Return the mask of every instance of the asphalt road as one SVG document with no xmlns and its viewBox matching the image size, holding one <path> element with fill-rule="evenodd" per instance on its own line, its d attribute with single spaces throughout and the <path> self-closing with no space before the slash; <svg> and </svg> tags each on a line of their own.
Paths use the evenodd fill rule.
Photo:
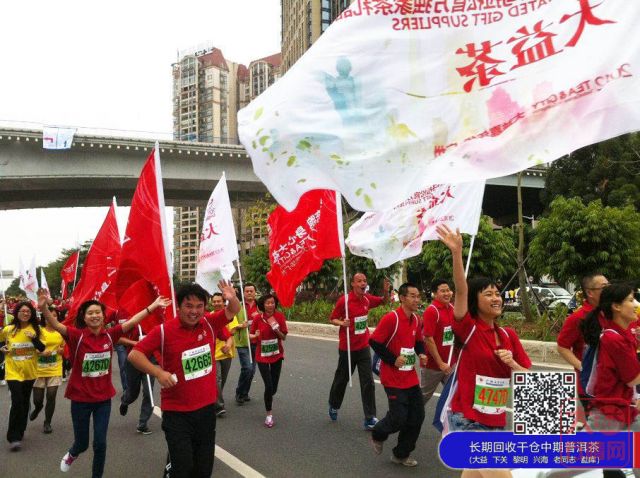
<svg viewBox="0 0 640 478">
<path fill-rule="evenodd" d="M 327 413 L 328 394 L 338 357 L 336 341 L 296 337 L 289 337 L 285 344 L 285 359 L 278 393 L 274 398 L 274 429 L 264 428 L 263 383 L 257 372 L 251 391 L 252 401 L 238 407 L 233 399 L 240 364 L 234 359 L 226 388 L 227 412 L 225 418 L 218 420 L 216 444 L 266 477 L 320 477 L 331 476 L 352 477 L 426 476 L 444 478 L 460 476 L 460 471 L 446 469 L 437 456 L 439 434 L 431 425 L 436 403 L 435 397 L 427 406 L 425 422 L 413 456 L 419 461 L 418 467 L 410 469 L 390 463 L 391 448 L 395 445 L 396 436 L 391 436 L 381 456 L 374 456 L 368 441 L 368 433 L 362 429 L 363 416 L 357 374 L 354 378 L 353 389 L 348 389 L 337 422 L 330 422 Z M 0 446 L 0 476 L 21 478 L 54 476 L 59 473 L 59 461 L 73 441 L 69 401 L 63 397 L 64 390 L 59 390 L 57 410 L 52 423 L 54 431 L 50 436 L 42 433 L 43 414 L 28 426 L 21 452 L 11 454 L 4 440 L 10 401 L 8 388 L 0 387 L 0 436 L 3 440 Z M 105 477 L 161 477 L 166 455 L 166 446 L 160 426 L 160 419 L 154 416 L 149 423 L 153 435 L 142 436 L 136 433 L 138 406 L 133 403 L 126 418 L 118 414 L 120 391 L 119 375 L 114 370 L 114 380 L 118 393 L 113 402 L 108 439 Z M 90 476 L 92 454 L 91 448 L 72 465 L 69 476 Z M 236 477 L 240 475 L 216 457 L 214 475 L 218 477 Z M 386 397 L 381 386 L 376 384 L 378 416 L 383 417 L 387 410 Z"/>
</svg>

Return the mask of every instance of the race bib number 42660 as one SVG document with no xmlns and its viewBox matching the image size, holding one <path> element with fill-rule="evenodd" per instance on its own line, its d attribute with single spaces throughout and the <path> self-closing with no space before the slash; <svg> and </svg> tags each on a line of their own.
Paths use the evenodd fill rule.
<svg viewBox="0 0 640 478">
<path fill-rule="evenodd" d="M 100 353 L 85 353 L 82 365 L 82 377 L 91 377 L 93 378 L 108 375 L 110 366 L 111 352 L 102 352 Z"/>
<path fill-rule="evenodd" d="M 212 360 L 211 349 L 209 343 L 193 349 L 187 350 L 182 353 L 182 364 L 185 380 L 191 380 L 208 375 L 212 370 Z"/>
</svg>

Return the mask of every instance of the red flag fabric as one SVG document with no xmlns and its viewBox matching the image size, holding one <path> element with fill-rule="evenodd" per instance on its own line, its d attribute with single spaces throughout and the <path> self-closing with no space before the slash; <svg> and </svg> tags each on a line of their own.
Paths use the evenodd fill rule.
<svg viewBox="0 0 640 478">
<path fill-rule="evenodd" d="M 61 272 L 61 293 L 62 299 L 65 299 L 68 291 L 68 284 L 72 283 L 76 277 L 76 273 L 79 259 L 79 249 L 69 257 L 63 266 Z"/>
<path fill-rule="evenodd" d="M 269 234 L 269 253 L 271 268 L 266 277 L 274 289 L 282 305 L 288 307 L 293 304 L 295 297 L 295 290 L 308 274 L 319 270 L 325 260 L 342 256 L 341 239 L 341 217 L 338 218 L 336 203 L 336 192 L 328 190 L 312 190 L 302 196 L 295 210 L 288 212 L 280 205 L 268 218 Z"/>
<path fill-rule="evenodd" d="M 159 155 L 156 148 L 152 151 L 143 168 L 132 201 L 122 251 L 122 255 L 115 286 L 115 292 L 119 305 L 132 315 L 147 307 L 158 294 L 172 299 L 172 289 L 171 282 L 164 210 L 164 199 L 162 187 Z M 161 316 L 152 315 L 141 323 L 145 333 L 162 320 Z M 167 320 L 174 316 L 170 307 L 165 311 Z"/>
<path fill-rule="evenodd" d="M 71 295 L 68 314 L 65 319 L 65 324 L 71 324 L 75 318 L 79 306 L 85 301 L 95 299 L 104 303 L 109 312 L 117 310 L 117 303 L 111 286 L 115 279 L 121 256 L 121 248 L 120 237 L 116 219 L 115 202 L 111 206 L 104 221 L 89 250 L 81 271 L 80 279 Z"/>
</svg>

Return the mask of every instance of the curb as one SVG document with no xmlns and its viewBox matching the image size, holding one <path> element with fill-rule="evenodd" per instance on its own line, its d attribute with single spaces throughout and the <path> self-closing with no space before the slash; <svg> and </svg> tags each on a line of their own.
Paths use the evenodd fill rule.
<svg viewBox="0 0 640 478">
<path fill-rule="evenodd" d="M 520 340 L 531 361 L 537 364 L 543 364 L 551 366 L 557 366 L 561 368 L 568 368 L 567 364 L 558 353 L 555 342 L 546 342 L 530 340 Z M 337 327 L 331 324 L 311 323 L 290 321 L 292 322 L 287 322 L 289 332 L 296 335 L 307 336 L 337 340 Z M 375 330 L 371 326 L 370 331 Z"/>
</svg>

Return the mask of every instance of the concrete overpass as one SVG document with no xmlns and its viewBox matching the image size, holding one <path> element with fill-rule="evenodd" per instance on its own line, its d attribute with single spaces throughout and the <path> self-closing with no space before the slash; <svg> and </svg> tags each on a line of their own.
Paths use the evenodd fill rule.
<svg viewBox="0 0 640 478">
<path fill-rule="evenodd" d="M 130 203 L 142 166 L 155 143 L 151 140 L 76 134 L 71 150 L 46 150 L 42 148 L 42 130 L 0 128 L 0 209 L 103 206 L 109 204 L 111 197 L 116 195 L 119 204 L 126 205 Z M 232 203 L 239 204 L 250 202 L 264 195 L 266 188 L 254 174 L 249 156 L 242 146 L 173 141 L 162 141 L 160 145 L 162 169 L 166 203 L 170 206 L 199 206 L 205 204 L 220 174 L 225 170 Z M 516 176 L 513 175 L 489 180 L 485 201 L 485 212 L 495 217 L 511 215 L 512 210 L 504 210 L 506 195 L 515 197 Z M 544 187 L 544 168 L 527 170 L 524 178 L 525 204 L 532 204 L 524 214 L 536 213 L 539 208 L 538 191 Z"/>
</svg>

